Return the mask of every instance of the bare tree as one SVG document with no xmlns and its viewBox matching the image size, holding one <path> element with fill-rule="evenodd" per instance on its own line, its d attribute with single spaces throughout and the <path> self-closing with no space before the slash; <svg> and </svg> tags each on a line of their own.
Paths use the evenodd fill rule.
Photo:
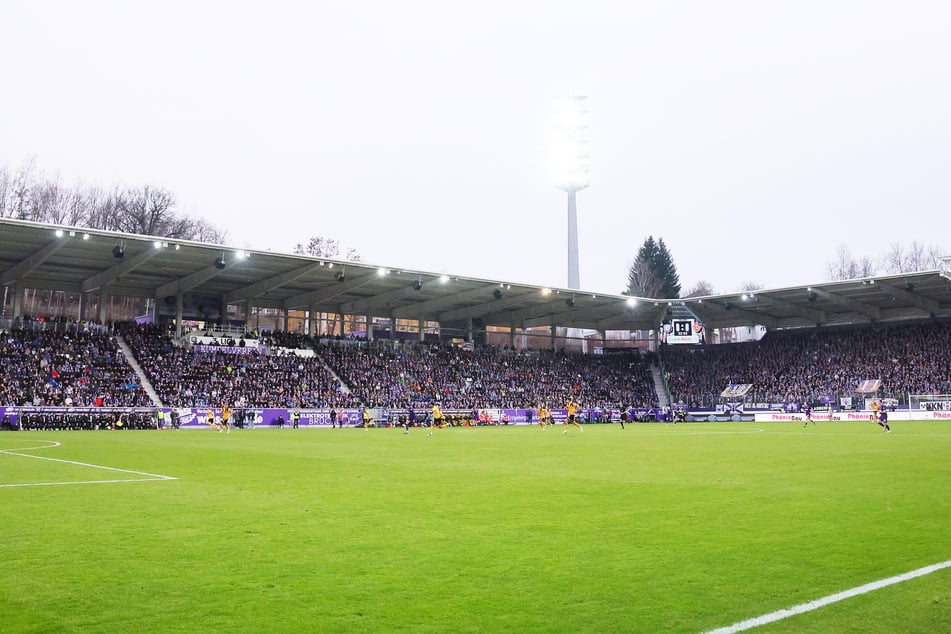
<svg viewBox="0 0 951 634">
<path fill-rule="evenodd" d="M 339 254 L 339 241 L 321 236 L 312 236 L 306 245 L 299 243 L 294 246 L 293 253 L 300 255 L 308 255 L 316 257 L 320 257 L 333 258 Z"/>
<path fill-rule="evenodd" d="M 711 283 L 705 280 L 700 280 L 682 297 L 686 298 L 706 296 L 716 294 Z"/>
<path fill-rule="evenodd" d="M 877 276 L 879 268 L 886 274 L 892 275 L 929 270 L 940 268 L 942 251 L 937 245 L 925 245 L 915 240 L 908 247 L 894 242 L 881 257 L 878 264 L 871 258 L 866 256 L 859 260 L 854 259 L 846 246 L 842 245 L 837 251 L 837 259 L 827 265 L 827 275 L 830 280 L 843 280 Z"/>
<path fill-rule="evenodd" d="M 937 246 L 939 245 L 930 245 L 927 250 L 926 259 L 926 266 L 924 270 L 934 270 L 942 268 L 942 256 L 945 255 L 942 249 Z"/>
<path fill-rule="evenodd" d="M 173 210 L 175 200 L 171 193 L 163 189 L 147 186 L 136 189 L 127 189 L 119 193 L 116 199 L 114 221 L 116 229 L 124 232 L 145 235 L 176 237 L 183 238 L 183 225 L 188 223 L 185 219 L 175 217 Z"/>
<path fill-rule="evenodd" d="M 198 219 L 190 220 L 190 226 L 188 233 L 187 239 L 193 240 L 205 243 L 224 244 L 227 240 L 227 232 L 219 229 L 204 219 Z"/>
<path fill-rule="evenodd" d="M 745 292 L 761 290 L 764 286 L 758 282 L 746 281 L 740 285 L 740 290 Z"/>
<path fill-rule="evenodd" d="M 864 256 L 858 263 L 858 277 L 862 278 L 875 276 L 877 273 L 877 267 L 872 259 L 868 256 Z"/>
<path fill-rule="evenodd" d="M 892 243 L 887 251 L 882 255 L 882 262 L 883 268 L 886 274 L 895 274 L 907 272 L 909 264 L 908 265 L 909 256 L 901 244 L 897 243 Z"/>
<path fill-rule="evenodd" d="M 57 176 L 54 180 L 42 180 L 33 184 L 32 203 L 32 216 L 36 221 L 49 222 L 62 225 L 71 224 L 69 210 L 74 193 L 62 187 Z"/>
<path fill-rule="evenodd" d="M 50 178 L 35 172 L 34 159 L 30 158 L 16 171 L 0 165 L 0 216 L 62 225 L 123 232 L 221 244 L 226 241 L 226 233 L 204 219 L 177 211 L 175 198 L 167 189 L 151 186 L 132 188 L 116 187 L 110 191 L 78 184 L 72 188 L 62 185 L 58 176 Z"/>
<path fill-rule="evenodd" d="M 66 224 L 91 228 L 96 228 L 92 221 L 97 215 L 98 210 L 104 199 L 103 192 L 97 188 L 78 185 L 69 195 Z"/>
<path fill-rule="evenodd" d="M 30 215 L 32 204 L 31 192 L 32 188 L 34 164 L 35 159 L 31 157 L 30 159 L 26 160 L 17 173 L 13 175 L 11 186 L 9 208 L 8 212 L 10 217 L 25 220 L 31 220 Z"/>
<path fill-rule="evenodd" d="M 9 169 L 5 166 L 0 166 L 0 218 L 5 218 L 10 216 L 8 212 L 10 196 L 13 188 L 13 179 Z"/>
<path fill-rule="evenodd" d="M 645 259 L 638 259 L 631 265 L 628 275 L 628 289 L 624 290 L 624 294 L 642 297 L 653 298 L 660 297 L 664 286 L 663 280 L 657 276 L 652 267 L 651 262 Z"/>
<path fill-rule="evenodd" d="M 860 261 L 855 260 L 852 256 L 847 246 L 843 245 L 839 246 L 836 252 L 836 259 L 827 265 L 827 278 L 833 281 L 853 279 L 874 276 L 876 272 L 873 261 L 867 257 L 864 258 Z"/>
<path fill-rule="evenodd" d="M 312 236 L 306 245 L 300 243 L 296 244 L 293 249 L 293 253 L 301 255 L 309 255 L 315 257 L 336 258 L 340 252 L 340 245 L 339 241 L 321 236 Z M 361 262 L 363 257 L 353 248 L 348 248 L 344 259 L 353 262 Z"/>
<path fill-rule="evenodd" d="M 940 267 L 940 251 L 937 245 L 926 246 L 918 241 L 913 241 L 910 246 L 906 248 L 897 243 L 893 243 L 882 259 L 883 267 L 888 274 L 908 273 L 935 269 Z"/>
</svg>

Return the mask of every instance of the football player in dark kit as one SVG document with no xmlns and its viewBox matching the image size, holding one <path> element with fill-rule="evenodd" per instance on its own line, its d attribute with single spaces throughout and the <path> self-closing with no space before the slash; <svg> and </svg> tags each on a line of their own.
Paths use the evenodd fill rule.
<svg viewBox="0 0 951 634">
<path fill-rule="evenodd" d="M 888 415 L 887 410 L 883 405 L 879 407 L 878 419 L 878 423 L 883 429 L 886 434 L 892 432 L 888 423 Z"/>
</svg>

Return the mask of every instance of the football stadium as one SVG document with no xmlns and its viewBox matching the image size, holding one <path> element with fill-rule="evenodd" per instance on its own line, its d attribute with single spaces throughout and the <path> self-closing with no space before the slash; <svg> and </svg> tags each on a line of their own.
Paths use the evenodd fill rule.
<svg viewBox="0 0 951 634">
<path fill-rule="evenodd" d="M 236 250 L 213 244 L 6 219 L 0 221 L 0 271 L 4 288 L 0 349 L 0 493 L 5 577 L 3 632 L 397 631 L 428 632 L 951 632 L 951 542 L 948 537 L 951 436 L 951 257 L 937 270 L 674 300 L 593 293 L 291 254 Z"/>
</svg>

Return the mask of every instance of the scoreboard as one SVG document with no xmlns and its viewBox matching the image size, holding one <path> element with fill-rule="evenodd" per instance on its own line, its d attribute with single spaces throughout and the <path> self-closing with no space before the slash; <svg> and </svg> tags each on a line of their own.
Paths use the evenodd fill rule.
<svg viewBox="0 0 951 634">
<path fill-rule="evenodd" d="M 677 318 L 672 320 L 668 323 L 662 324 L 661 329 L 664 341 L 669 344 L 699 344 L 703 342 L 702 332 L 704 327 L 694 319 L 688 318 Z"/>
</svg>

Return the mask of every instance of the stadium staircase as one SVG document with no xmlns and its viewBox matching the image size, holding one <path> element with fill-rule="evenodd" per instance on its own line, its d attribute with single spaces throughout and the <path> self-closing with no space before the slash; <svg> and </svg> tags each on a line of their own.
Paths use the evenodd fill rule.
<svg viewBox="0 0 951 634">
<path fill-rule="evenodd" d="M 117 335 L 116 339 L 118 346 L 125 356 L 127 361 L 136 373 L 140 381 L 140 385 L 144 388 L 152 403 L 158 407 L 162 406 L 162 402 L 137 361 L 130 347 L 121 335 Z"/>
<path fill-rule="evenodd" d="M 350 394 L 351 390 L 344 380 L 340 377 L 326 360 L 322 356 L 317 353 L 316 349 L 313 349 L 315 358 L 317 358 L 323 366 L 325 368 L 329 371 L 333 378 L 337 381 L 340 391 L 345 394 Z"/>
<path fill-rule="evenodd" d="M 654 383 L 659 405 L 662 408 L 670 406 L 670 399 L 666 383 L 664 379 L 663 371 L 660 366 L 654 364 L 650 368 Z"/>
</svg>

